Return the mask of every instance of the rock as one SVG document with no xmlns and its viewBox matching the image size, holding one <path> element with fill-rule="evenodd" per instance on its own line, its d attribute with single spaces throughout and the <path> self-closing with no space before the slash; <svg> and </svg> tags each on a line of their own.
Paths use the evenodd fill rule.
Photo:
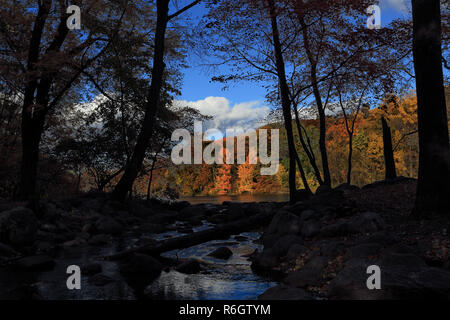
<svg viewBox="0 0 450 320">
<path fill-rule="evenodd" d="M 18 260 L 17 260 L 15 265 L 17 268 L 29 271 L 44 271 L 49 270 L 53 268 L 55 263 L 51 257 L 43 255 L 35 255 L 37 256 L 33 256 L 22 258 Z"/>
<path fill-rule="evenodd" d="M 280 210 L 273 218 L 263 236 L 263 243 L 265 247 L 269 247 L 275 243 L 278 239 L 285 235 L 297 235 L 300 233 L 301 225 L 300 219 L 296 215 L 284 210 Z"/>
<path fill-rule="evenodd" d="M 12 248 L 2 243 L 0 243 L 0 257 L 10 257 L 18 255 L 19 253 L 17 252 Z"/>
<path fill-rule="evenodd" d="M 365 212 L 351 219 L 349 223 L 349 227 L 351 231 L 355 232 L 364 233 L 371 233 L 376 232 L 386 227 L 385 221 L 381 218 L 379 214 L 372 212 Z"/>
<path fill-rule="evenodd" d="M 93 228 L 93 225 L 89 223 L 87 224 L 85 224 L 82 228 L 81 232 L 86 233 L 90 233 Z"/>
<path fill-rule="evenodd" d="M 162 266 L 160 262 L 152 257 L 147 255 L 138 253 L 135 253 L 119 263 L 120 271 L 125 274 L 135 276 L 141 276 L 139 275 L 147 276 L 151 278 L 156 278 L 160 274 L 162 270 Z"/>
<path fill-rule="evenodd" d="M 372 234 L 364 239 L 359 241 L 360 244 L 373 243 L 380 244 L 378 245 L 386 246 L 391 245 L 398 242 L 398 239 L 385 231 L 381 231 L 373 234 Z"/>
<path fill-rule="evenodd" d="M 22 245 L 31 244 L 35 240 L 38 229 L 38 222 L 34 213 L 29 209 L 22 207 L 18 207 L 7 211 L 0 212 L 0 241 L 8 244 L 17 245 Z"/>
<path fill-rule="evenodd" d="M 262 294 L 258 296 L 258 300 L 312 300 L 312 296 L 306 291 L 302 289 L 288 286 L 281 284 L 283 285 L 278 285 L 268 289 Z"/>
<path fill-rule="evenodd" d="M 165 231 L 165 227 L 164 226 L 160 224 L 148 223 L 144 223 L 140 225 L 139 226 L 137 230 L 137 231 L 141 233 L 161 233 Z"/>
<path fill-rule="evenodd" d="M 295 235 L 285 235 L 280 238 L 276 241 L 274 245 L 269 248 L 278 258 L 285 256 L 288 252 L 292 245 L 297 244 L 303 244 L 303 239 Z"/>
<path fill-rule="evenodd" d="M 123 230 L 123 226 L 114 219 L 110 217 L 102 217 L 96 222 L 95 226 L 98 233 L 109 234 L 115 235 L 120 234 Z"/>
<path fill-rule="evenodd" d="M 88 242 L 91 245 L 98 246 L 110 243 L 111 240 L 111 236 L 106 234 L 99 234 L 91 237 Z"/>
<path fill-rule="evenodd" d="M 308 268 L 313 269 L 318 271 L 316 272 L 322 272 L 322 271 L 328 264 L 330 260 L 330 258 L 324 256 L 320 256 L 314 255 L 313 256 L 309 258 L 304 266 L 304 268 Z"/>
<path fill-rule="evenodd" d="M 366 272 L 368 266 L 373 264 L 378 265 L 378 263 L 360 259 L 358 263 L 353 259 L 351 265 L 346 265 L 330 283 L 327 289 L 328 297 L 332 299 L 369 299 L 374 300 L 383 299 L 447 299 L 450 295 L 450 272 L 441 269 L 426 267 L 422 268 L 410 267 L 407 263 L 387 266 L 381 263 L 381 289 L 377 290 L 368 290 L 366 283 L 368 276 Z"/>
<path fill-rule="evenodd" d="M 237 241 L 241 242 L 248 241 L 249 238 L 245 236 L 237 235 L 238 236 L 234 236 L 234 239 Z"/>
<path fill-rule="evenodd" d="M 92 275 L 97 274 L 102 272 L 102 265 L 99 263 L 93 263 L 82 266 L 81 269 L 82 275 Z"/>
<path fill-rule="evenodd" d="M 319 222 L 315 220 L 311 220 L 304 222 L 302 227 L 301 230 L 301 235 L 304 237 L 308 238 L 313 237 L 319 233 L 320 232 L 320 228 L 321 226 Z"/>
<path fill-rule="evenodd" d="M 299 288 L 305 288 L 309 286 L 318 286 L 322 281 L 322 274 L 321 270 L 315 269 L 309 267 L 305 267 L 297 271 L 290 273 L 283 281 L 285 284 Z"/>
<path fill-rule="evenodd" d="M 383 254 L 381 261 L 381 265 L 384 269 L 386 267 L 390 267 L 407 266 L 408 271 L 415 271 L 420 270 L 427 266 L 424 260 L 422 260 L 419 256 L 412 254 L 402 254 L 389 252 Z"/>
<path fill-rule="evenodd" d="M 315 211 L 310 209 L 309 210 L 305 210 L 301 212 L 300 217 L 300 218 L 302 222 L 305 221 L 315 218 L 317 215 Z"/>
<path fill-rule="evenodd" d="M 114 279 L 106 275 L 102 274 L 97 274 L 89 278 L 89 282 L 94 285 L 97 286 L 104 286 L 115 281 Z"/>
<path fill-rule="evenodd" d="M 381 245 L 373 243 L 372 244 L 368 243 L 370 244 L 362 244 L 349 248 L 345 255 L 344 256 L 344 261 L 357 258 L 368 258 L 369 256 L 373 256 L 378 254 L 381 251 L 382 247 Z"/>
<path fill-rule="evenodd" d="M 212 252 L 207 255 L 210 256 L 211 256 L 218 259 L 226 260 L 234 253 L 227 247 L 219 247 Z"/>
<path fill-rule="evenodd" d="M 347 245 L 346 243 L 341 241 L 337 241 L 327 240 L 325 244 L 322 246 L 320 251 L 322 255 L 331 257 L 335 257 L 340 254 L 344 253 L 347 249 Z"/>
<path fill-rule="evenodd" d="M 72 240 L 68 241 L 67 241 L 62 244 L 63 247 L 74 247 L 82 245 L 86 243 L 87 241 L 85 239 L 79 238 L 78 237 Z"/>
<path fill-rule="evenodd" d="M 286 255 L 286 257 L 290 260 L 292 260 L 298 257 L 307 252 L 308 248 L 303 245 L 295 243 L 289 249 Z"/>
<path fill-rule="evenodd" d="M 195 259 L 190 259 L 182 263 L 178 266 L 176 268 L 177 271 L 182 273 L 189 274 L 195 274 L 199 273 L 201 269 L 199 261 Z"/>
<path fill-rule="evenodd" d="M 315 194 L 318 195 L 322 194 L 326 194 L 332 192 L 332 188 L 328 185 L 320 185 L 317 189 Z"/>
<path fill-rule="evenodd" d="M 336 223 L 323 227 L 320 232 L 320 235 L 324 237 L 335 237 L 346 236 L 354 232 L 350 230 L 348 221 L 341 221 Z"/>
<path fill-rule="evenodd" d="M 341 190 L 345 192 L 350 191 L 356 191 L 361 189 L 357 186 L 346 183 L 343 183 L 341 184 L 335 188 L 333 189 L 336 190 Z"/>
<path fill-rule="evenodd" d="M 303 244 L 303 240 L 299 237 L 294 235 L 285 235 L 276 241 L 275 244 L 268 248 L 264 247 L 264 251 L 256 256 L 252 263 L 252 267 L 255 271 L 260 272 L 268 272 L 272 271 L 271 269 L 277 266 L 280 260 L 280 258 L 287 255 L 289 250 L 292 246 L 296 244 L 300 245 Z"/>
</svg>

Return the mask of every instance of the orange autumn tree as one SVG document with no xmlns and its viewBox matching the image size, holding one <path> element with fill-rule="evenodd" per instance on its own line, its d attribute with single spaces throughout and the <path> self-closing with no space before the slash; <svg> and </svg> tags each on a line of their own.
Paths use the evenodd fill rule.
<svg viewBox="0 0 450 320">
<path fill-rule="evenodd" d="M 231 192 L 232 190 L 232 165 L 224 163 L 226 162 L 226 160 L 228 151 L 226 148 L 222 147 L 223 151 L 223 164 L 221 164 L 217 166 L 217 170 L 215 176 L 215 189 L 218 195 L 219 194 L 227 194 Z"/>
</svg>

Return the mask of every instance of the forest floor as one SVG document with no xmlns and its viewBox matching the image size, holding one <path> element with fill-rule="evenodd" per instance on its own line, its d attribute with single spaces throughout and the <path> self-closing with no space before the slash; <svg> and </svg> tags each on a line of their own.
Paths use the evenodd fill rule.
<svg viewBox="0 0 450 320">
<path fill-rule="evenodd" d="M 418 220 L 411 217 L 416 182 L 412 179 L 399 178 L 390 182 L 378 182 L 364 187 L 342 186 L 332 190 L 322 190 L 310 198 L 293 204 L 268 202 L 262 203 L 232 203 L 191 205 L 185 202 L 170 202 L 133 200 L 124 203 L 111 199 L 108 195 L 93 193 L 61 199 L 41 200 L 37 214 L 26 208 L 25 203 L 0 200 L 0 298 L 19 299 L 47 299 L 49 295 L 41 294 L 46 280 L 56 278 L 61 288 L 51 297 L 55 299 L 69 299 L 75 296 L 67 294 L 65 266 L 74 261 L 81 262 L 81 272 L 94 289 L 75 298 L 132 299 L 152 299 L 147 287 L 163 273 L 175 270 L 189 276 L 208 271 L 208 264 L 189 257 L 177 259 L 160 256 L 163 251 L 193 246 L 212 240 L 234 239 L 208 254 L 215 259 L 226 261 L 235 254 L 251 261 L 252 270 L 257 274 L 279 283 L 260 295 L 259 299 L 359 299 L 450 298 L 450 243 L 448 234 L 450 223 L 449 217 Z M 369 290 L 367 284 L 367 267 L 377 265 L 381 272 L 381 289 Z M 237 252 L 235 244 L 250 241 L 264 245 L 252 253 Z M 244 231 L 255 231 L 264 230 L 260 239 L 252 240 L 238 234 Z"/>
</svg>

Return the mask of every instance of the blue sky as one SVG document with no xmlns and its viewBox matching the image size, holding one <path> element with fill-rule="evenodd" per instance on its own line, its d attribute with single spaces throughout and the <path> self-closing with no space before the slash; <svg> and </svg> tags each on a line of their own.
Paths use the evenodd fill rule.
<svg viewBox="0 0 450 320">
<path fill-rule="evenodd" d="M 269 112 L 269 108 L 265 102 L 265 90 L 260 84 L 253 82 L 247 82 L 231 83 L 227 89 L 223 91 L 223 85 L 219 83 L 214 83 L 210 82 L 211 75 L 201 65 L 202 61 L 197 57 L 188 59 L 189 68 L 184 71 L 184 79 L 182 89 L 182 95 L 177 98 L 183 104 L 196 107 L 204 113 L 213 116 L 214 120 L 205 125 L 209 128 L 213 127 L 221 129 L 233 127 L 240 127 L 244 129 L 259 126 L 263 117 Z M 409 12 L 408 8 L 410 0 L 381 0 L 379 3 L 381 10 L 381 17 L 382 25 L 385 25 L 394 19 L 408 16 Z M 203 6 L 199 5 L 189 11 L 189 19 L 195 21 L 206 12 Z"/>
</svg>

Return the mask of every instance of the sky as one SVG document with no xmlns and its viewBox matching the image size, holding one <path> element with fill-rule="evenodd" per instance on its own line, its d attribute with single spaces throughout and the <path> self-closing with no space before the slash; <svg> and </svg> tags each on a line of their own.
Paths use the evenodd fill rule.
<svg viewBox="0 0 450 320">
<path fill-rule="evenodd" d="M 204 123 L 204 129 L 217 128 L 225 133 L 225 128 L 241 128 L 245 130 L 261 126 L 263 120 L 270 110 L 269 106 L 265 101 L 265 90 L 260 84 L 253 82 L 247 82 L 231 83 L 225 91 L 222 84 L 218 83 L 212 83 L 210 80 L 212 75 L 202 66 L 201 58 L 196 57 L 188 59 L 189 68 L 184 71 L 184 77 L 181 96 L 177 98 L 176 104 L 187 105 L 196 108 L 205 114 L 213 117 L 213 120 Z M 407 17 L 410 13 L 409 7 L 410 0 L 380 0 L 379 4 L 381 11 L 381 18 L 382 26 L 387 24 L 395 18 Z M 195 21 L 207 11 L 200 5 L 193 7 L 189 13 L 190 18 Z"/>
</svg>

